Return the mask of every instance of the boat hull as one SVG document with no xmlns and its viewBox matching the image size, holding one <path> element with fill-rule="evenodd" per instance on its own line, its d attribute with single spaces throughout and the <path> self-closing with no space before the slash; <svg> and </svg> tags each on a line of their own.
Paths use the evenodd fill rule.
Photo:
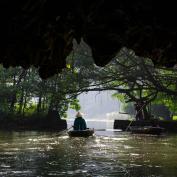
<svg viewBox="0 0 177 177">
<path fill-rule="evenodd" d="M 146 134 L 159 135 L 163 133 L 164 132 L 164 128 L 160 127 L 130 127 L 130 129 L 131 133 L 138 134 Z"/>
<path fill-rule="evenodd" d="M 92 129 L 89 129 L 85 130 L 74 130 L 68 131 L 68 135 L 71 137 L 86 137 L 93 136 L 94 132 L 94 130 Z"/>
</svg>

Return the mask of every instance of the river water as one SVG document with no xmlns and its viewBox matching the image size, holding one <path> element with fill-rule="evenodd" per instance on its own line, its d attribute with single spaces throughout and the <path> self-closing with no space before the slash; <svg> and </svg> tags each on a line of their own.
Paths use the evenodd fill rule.
<svg viewBox="0 0 177 177">
<path fill-rule="evenodd" d="M 177 177 L 177 135 L 167 135 L 158 137 L 156 136 L 134 135 L 123 132 L 108 130 L 110 131 L 97 131 L 94 137 L 86 138 L 69 138 L 65 132 L 60 134 L 47 132 L 0 132 L 0 177 L 41 177 L 56 176 L 71 177 L 69 176 L 78 177 L 105 177 L 109 176 L 114 177 Z"/>
</svg>

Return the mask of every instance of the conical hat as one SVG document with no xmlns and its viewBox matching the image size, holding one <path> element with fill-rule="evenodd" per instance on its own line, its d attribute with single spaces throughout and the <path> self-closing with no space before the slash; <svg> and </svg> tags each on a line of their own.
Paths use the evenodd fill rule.
<svg viewBox="0 0 177 177">
<path fill-rule="evenodd" d="M 82 114 L 79 112 L 77 112 L 76 117 L 82 117 Z"/>
</svg>

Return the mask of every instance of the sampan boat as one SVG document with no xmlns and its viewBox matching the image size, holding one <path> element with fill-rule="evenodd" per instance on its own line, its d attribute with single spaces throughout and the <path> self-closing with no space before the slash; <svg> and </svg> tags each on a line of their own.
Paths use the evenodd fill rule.
<svg viewBox="0 0 177 177">
<path fill-rule="evenodd" d="M 94 129 L 87 129 L 85 130 L 72 130 L 68 131 L 68 135 L 71 137 L 86 137 L 93 136 L 94 132 Z"/>
<path fill-rule="evenodd" d="M 131 133 L 138 134 L 147 134 L 158 135 L 162 134 L 165 130 L 164 128 L 160 127 L 146 126 L 142 127 L 132 126 L 130 128 Z"/>
</svg>

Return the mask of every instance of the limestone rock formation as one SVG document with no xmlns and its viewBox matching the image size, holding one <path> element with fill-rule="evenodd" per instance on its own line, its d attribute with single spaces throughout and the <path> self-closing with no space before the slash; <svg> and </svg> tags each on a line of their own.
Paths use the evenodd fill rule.
<svg viewBox="0 0 177 177">
<path fill-rule="evenodd" d="M 107 0 L 64 0 L 59 1 L 55 0 L 30 0 L 22 1 L 0 0 L 0 21 L 1 25 L 0 32 L 0 61 L 5 67 L 14 66 L 22 66 L 26 69 L 32 65 L 39 68 L 40 76 L 44 79 L 51 76 L 56 73 L 60 72 L 65 66 L 65 60 L 72 50 L 72 42 L 75 38 L 79 44 L 81 37 L 91 47 L 94 60 L 97 65 L 102 66 L 109 62 L 122 47 L 126 47 L 134 50 L 137 55 L 151 57 L 155 64 L 170 67 L 176 64 L 177 50 L 177 29 L 176 20 L 177 15 L 175 1 L 170 1 L 136 0 L 132 1 L 126 0 L 113 1 Z"/>
</svg>

